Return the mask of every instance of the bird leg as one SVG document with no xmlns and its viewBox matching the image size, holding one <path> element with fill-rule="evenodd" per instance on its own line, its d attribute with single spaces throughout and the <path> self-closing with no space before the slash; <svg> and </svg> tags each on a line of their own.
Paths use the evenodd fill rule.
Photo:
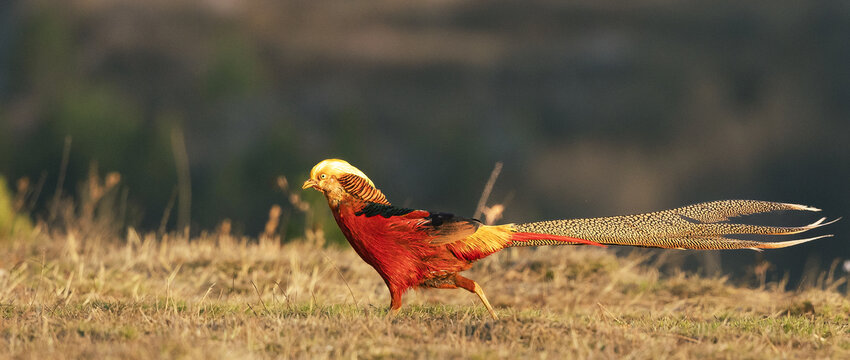
<svg viewBox="0 0 850 360">
<path fill-rule="evenodd" d="M 395 317 L 399 312 L 402 305 L 402 292 L 396 289 L 388 284 L 388 288 L 390 292 L 391 297 L 391 301 L 390 308 L 388 312 L 388 317 Z"/>
<path fill-rule="evenodd" d="M 455 280 L 455 284 L 460 287 L 476 294 L 481 300 L 487 309 L 494 320 L 499 320 L 494 310 L 487 299 L 484 293 L 482 288 L 473 280 L 464 277 L 456 273 Z"/>
<path fill-rule="evenodd" d="M 481 300 L 494 320 L 499 320 L 494 310 L 487 299 L 481 287 L 474 281 L 455 273 L 436 277 L 425 280 L 421 285 L 422 286 L 443 289 L 455 289 L 459 287 L 476 294 Z"/>
</svg>

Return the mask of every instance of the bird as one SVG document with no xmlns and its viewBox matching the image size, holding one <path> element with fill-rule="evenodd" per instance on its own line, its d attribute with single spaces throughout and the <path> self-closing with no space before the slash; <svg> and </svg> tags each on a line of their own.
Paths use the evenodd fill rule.
<svg viewBox="0 0 850 360">
<path fill-rule="evenodd" d="M 795 204 L 754 200 L 727 200 L 707 202 L 661 211 L 633 215 L 545 221 L 517 224 L 487 225 L 478 220 L 445 213 L 394 206 L 362 171 L 342 159 L 325 159 L 314 166 L 301 189 L 314 189 L 323 193 L 340 230 L 358 255 L 376 270 L 384 281 L 390 293 L 389 315 L 396 316 L 402 305 L 402 296 L 407 290 L 416 288 L 463 289 L 476 294 L 494 320 L 499 319 L 479 283 L 460 274 L 471 268 L 474 262 L 507 248 L 516 247 L 563 245 L 587 245 L 604 247 L 614 245 L 658 248 L 711 250 L 722 249 L 775 249 L 788 247 L 831 236 L 831 234 L 795 240 L 768 242 L 732 238 L 727 235 L 780 235 L 797 234 L 833 223 L 839 219 L 827 222 L 825 217 L 807 225 L 796 227 L 764 226 L 730 223 L 729 219 L 740 216 L 783 210 L 821 211 L 817 208 Z"/>
</svg>

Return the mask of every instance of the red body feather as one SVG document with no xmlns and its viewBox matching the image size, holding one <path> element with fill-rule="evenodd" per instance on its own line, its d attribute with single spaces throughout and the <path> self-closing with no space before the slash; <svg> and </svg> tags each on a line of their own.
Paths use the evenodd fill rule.
<svg viewBox="0 0 850 360">
<path fill-rule="evenodd" d="M 446 245 L 433 245 L 429 240 L 434 236 L 422 227 L 429 212 L 418 210 L 404 215 L 391 217 L 355 215 L 366 204 L 359 202 L 342 202 L 334 215 L 340 228 L 358 255 L 378 272 L 393 292 L 402 292 L 408 288 L 418 286 L 428 279 L 466 270 L 471 266 L 471 262 L 457 258 L 447 249 Z"/>
<path fill-rule="evenodd" d="M 448 214 L 433 214 L 427 211 L 403 209 L 352 199 L 341 201 L 333 211 L 337 223 L 354 250 L 381 275 L 393 294 L 400 294 L 410 288 L 425 285 L 439 287 L 440 282 L 428 282 L 455 274 L 470 268 L 473 262 L 490 255 L 517 242 L 545 241 L 604 246 L 594 242 L 575 238 L 505 230 L 505 228 L 489 227 L 495 239 L 481 240 L 480 244 L 470 241 L 482 225 L 475 220 L 456 218 Z M 385 212 L 365 214 L 366 210 L 376 208 Z"/>
</svg>

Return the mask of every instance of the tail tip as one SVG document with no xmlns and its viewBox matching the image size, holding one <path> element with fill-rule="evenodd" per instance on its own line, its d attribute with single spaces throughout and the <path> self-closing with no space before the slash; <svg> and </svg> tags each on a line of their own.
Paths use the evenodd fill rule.
<svg viewBox="0 0 850 360">
<path fill-rule="evenodd" d="M 790 247 L 820 239 L 826 238 L 835 236 L 832 234 L 827 234 L 814 237 L 802 239 L 785 241 L 781 242 L 771 242 L 763 243 L 757 248 L 764 249 L 776 249 Z"/>
<path fill-rule="evenodd" d="M 805 205 L 789 203 L 783 203 L 783 205 L 787 207 L 791 210 L 810 211 L 816 212 L 823 211 L 819 208 L 813 207 Z"/>
</svg>

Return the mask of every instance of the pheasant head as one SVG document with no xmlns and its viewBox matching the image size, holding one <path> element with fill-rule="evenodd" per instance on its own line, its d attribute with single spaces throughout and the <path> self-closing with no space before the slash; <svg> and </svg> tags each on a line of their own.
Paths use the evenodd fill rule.
<svg viewBox="0 0 850 360">
<path fill-rule="evenodd" d="M 361 171 L 344 160 L 336 159 L 328 159 L 320 162 L 312 168 L 309 179 L 304 182 L 302 189 L 313 188 L 324 193 L 325 195 L 332 204 L 337 203 L 348 196 L 361 200 L 389 205 L 390 204 L 382 193 L 375 187 L 373 182 Z"/>
</svg>

